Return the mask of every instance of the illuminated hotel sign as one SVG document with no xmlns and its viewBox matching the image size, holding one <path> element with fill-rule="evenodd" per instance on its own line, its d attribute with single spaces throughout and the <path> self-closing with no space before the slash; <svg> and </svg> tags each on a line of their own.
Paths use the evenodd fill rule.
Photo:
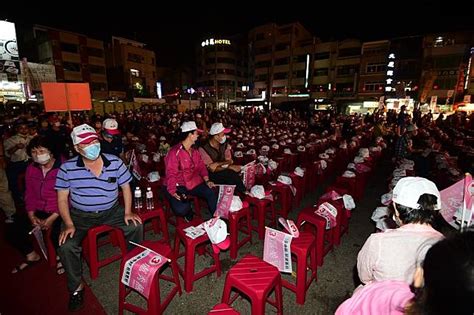
<svg viewBox="0 0 474 315">
<path fill-rule="evenodd" d="M 201 43 L 202 48 L 203 47 L 213 45 L 231 45 L 231 44 L 230 40 L 224 39 L 211 39 L 213 38 L 206 40 Z"/>
</svg>

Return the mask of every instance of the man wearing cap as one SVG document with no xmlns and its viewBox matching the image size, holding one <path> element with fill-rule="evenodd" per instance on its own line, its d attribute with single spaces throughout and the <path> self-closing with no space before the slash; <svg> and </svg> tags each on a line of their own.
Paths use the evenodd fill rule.
<svg viewBox="0 0 474 315">
<path fill-rule="evenodd" d="M 67 275 L 68 289 L 70 293 L 69 310 L 76 311 L 82 308 L 83 303 L 82 263 L 81 256 L 81 244 L 89 229 L 95 226 L 108 225 L 122 229 L 127 241 L 141 242 L 143 233 L 141 220 L 137 214 L 132 213 L 132 196 L 129 184 L 132 178 L 130 173 L 122 161 L 115 156 L 100 152 L 100 143 L 96 131 L 90 125 L 84 124 L 74 128 L 71 135 L 75 150 L 80 154 L 62 164 L 57 176 L 55 188 L 58 193 L 58 202 L 60 214 L 63 221 L 62 230 L 59 239 L 59 246 L 58 253 L 64 266 Z M 119 186 L 123 191 L 124 206 L 119 206 Z"/>
<path fill-rule="evenodd" d="M 165 158 L 165 162 L 166 174 L 164 191 L 165 195 L 170 202 L 172 208 L 176 215 L 185 217 L 187 220 L 191 220 L 193 216 L 189 202 L 186 202 L 186 196 L 190 195 L 204 198 L 207 202 L 209 210 L 212 216 L 216 210 L 217 202 L 217 196 L 211 189 L 215 184 L 209 180 L 209 175 L 206 167 L 197 149 L 193 147 L 198 138 L 200 131 L 193 120 L 188 122 L 184 122 L 181 126 L 180 142 L 171 148 Z"/>
<path fill-rule="evenodd" d="M 362 283 L 367 284 L 374 281 L 393 280 L 399 280 L 411 283 L 417 264 L 422 262 L 427 251 L 433 244 L 443 238 L 442 234 L 434 229 L 431 225 L 438 215 L 441 207 L 441 200 L 439 191 L 434 183 L 422 177 L 404 177 L 398 181 L 393 190 L 392 202 L 395 211 L 394 220 L 401 227 L 387 230 L 382 233 L 374 233 L 367 240 L 358 255 L 357 266 L 359 277 Z"/>
<path fill-rule="evenodd" d="M 231 130 L 224 127 L 222 123 L 214 123 L 211 127 L 208 140 L 199 149 L 203 160 L 209 171 L 209 176 L 212 181 L 217 184 L 236 185 L 236 191 L 243 193 L 247 190 L 246 189 L 239 175 L 242 166 L 233 164 L 230 145 L 226 141 L 226 136 Z"/>
<path fill-rule="evenodd" d="M 107 118 L 109 119 L 104 120 L 102 124 L 102 139 L 100 142 L 101 148 L 101 152 L 111 154 L 121 158 L 124 161 L 124 151 L 122 142 L 122 138 L 120 136 L 120 132 L 118 128 L 118 124 L 116 120 L 112 118 Z"/>
</svg>

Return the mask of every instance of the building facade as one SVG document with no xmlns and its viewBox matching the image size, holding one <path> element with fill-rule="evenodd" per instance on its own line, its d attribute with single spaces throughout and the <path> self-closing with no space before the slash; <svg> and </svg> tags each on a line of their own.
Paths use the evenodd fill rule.
<svg viewBox="0 0 474 315">
<path fill-rule="evenodd" d="M 54 65 L 56 74 L 56 78 L 58 82 L 88 82 L 90 86 L 92 97 L 98 99 L 104 99 L 108 97 L 108 89 L 104 45 L 103 41 L 94 39 L 81 34 L 71 32 L 40 25 L 35 25 L 25 33 L 23 39 L 26 49 L 25 53 L 29 61 Z"/>
<path fill-rule="evenodd" d="M 111 43 L 107 45 L 107 69 L 109 76 L 109 80 L 110 90 L 125 92 L 128 98 L 141 97 L 157 97 L 157 90 L 156 57 L 154 51 L 146 48 L 144 43 L 139 42 L 120 37 L 112 37 Z"/>
</svg>

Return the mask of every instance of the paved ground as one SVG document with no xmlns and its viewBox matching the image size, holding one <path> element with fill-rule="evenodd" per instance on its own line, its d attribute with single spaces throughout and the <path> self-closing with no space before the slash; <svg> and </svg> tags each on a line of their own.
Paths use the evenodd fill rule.
<svg viewBox="0 0 474 315">
<path fill-rule="evenodd" d="M 307 294 L 305 306 L 296 305 L 294 293 L 283 288 L 284 314 L 333 314 L 338 305 L 351 293 L 355 286 L 353 271 L 356 261 L 357 253 L 370 233 L 374 232 L 374 226 L 370 220 L 371 213 L 379 203 L 380 195 L 386 192 L 387 187 L 386 180 L 392 169 L 388 162 L 382 160 L 376 168 L 373 176 L 369 182 L 363 200 L 358 203 L 350 221 L 349 233 L 343 236 L 341 244 L 325 257 L 323 266 L 318 269 L 318 281 L 312 283 Z M 228 251 L 220 254 L 224 273 L 218 279 L 215 274 L 205 277 L 195 283 L 193 292 L 189 294 L 184 293 L 180 296 L 175 297 L 164 314 L 206 314 L 216 304 L 220 302 L 227 270 L 236 262 L 230 260 Z M 99 278 L 92 282 L 88 277 L 88 271 L 85 265 L 84 274 L 93 291 L 106 310 L 108 314 L 117 314 L 118 308 L 119 263 L 117 262 L 101 269 Z M 254 245 L 248 244 L 239 250 L 240 257 L 248 253 L 261 257 L 263 253 L 263 241 L 258 241 L 256 233 L 253 234 Z M 237 299 L 232 305 L 243 314 L 250 314 L 250 303 L 243 299 Z M 317 192 L 305 198 L 302 203 L 303 207 L 313 204 L 322 193 L 325 186 L 318 188 Z M 202 268 L 212 262 L 208 257 L 197 257 L 198 268 Z M 266 314 L 273 314 L 276 310 L 267 304 Z M 292 211 L 289 217 L 295 219 L 300 208 Z M 137 295 L 132 301 L 141 300 Z M 110 250 L 106 248 L 106 252 Z"/>
</svg>

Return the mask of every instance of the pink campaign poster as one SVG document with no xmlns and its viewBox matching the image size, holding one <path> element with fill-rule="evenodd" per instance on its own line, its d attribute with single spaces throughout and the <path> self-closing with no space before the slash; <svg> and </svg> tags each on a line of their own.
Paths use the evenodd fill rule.
<svg viewBox="0 0 474 315">
<path fill-rule="evenodd" d="M 155 274 L 169 259 L 150 250 L 144 250 L 135 256 L 129 259 L 125 264 L 121 280 L 123 284 L 135 290 L 146 298 L 148 298 Z"/>
<path fill-rule="evenodd" d="M 460 219 L 462 215 L 463 206 L 465 206 L 465 221 L 469 221 L 468 215 L 472 215 L 471 210 L 474 191 L 472 178 L 469 174 L 468 176 L 440 192 L 441 198 L 441 210 L 440 212 L 447 223 L 457 229 L 460 229 Z M 458 218 L 459 222 L 455 222 Z"/>
<path fill-rule="evenodd" d="M 227 219 L 228 217 L 229 210 L 231 206 L 232 201 L 235 187 L 235 185 L 219 185 L 219 193 L 218 197 L 216 213 L 219 217 Z"/>
<path fill-rule="evenodd" d="M 280 272 L 291 273 L 292 271 L 291 246 L 292 236 L 286 233 L 266 227 L 266 232 L 264 242 L 264 253 L 263 260 L 278 268 Z"/>
<path fill-rule="evenodd" d="M 255 182 L 256 164 L 253 162 L 244 166 L 243 177 L 243 181 L 246 188 L 249 189 L 254 186 Z"/>
</svg>

